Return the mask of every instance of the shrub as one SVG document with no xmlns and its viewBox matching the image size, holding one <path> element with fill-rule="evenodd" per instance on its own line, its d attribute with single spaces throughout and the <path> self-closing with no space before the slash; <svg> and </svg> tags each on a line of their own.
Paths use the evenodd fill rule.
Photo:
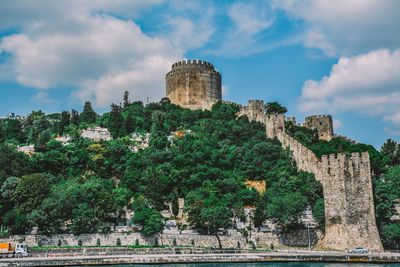
<svg viewBox="0 0 400 267">
<path fill-rule="evenodd" d="M 272 242 L 270 245 L 270 249 L 273 250 L 274 250 L 274 246 Z"/>
<path fill-rule="evenodd" d="M 173 240 L 173 246 L 177 246 L 177 242 L 175 237 Z"/>
<path fill-rule="evenodd" d="M 78 241 L 78 246 L 82 246 L 83 242 L 82 239 L 79 238 Z"/>
<path fill-rule="evenodd" d="M 37 246 L 40 247 L 42 246 L 42 241 L 40 238 L 37 242 Z"/>
<path fill-rule="evenodd" d="M 120 238 L 117 238 L 116 243 L 117 246 L 121 246 L 121 242 Z"/>
<path fill-rule="evenodd" d="M 158 238 L 155 238 L 154 242 L 154 246 L 157 247 L 158 245 Z"/>
<path fill-rule="evenodd" d="M 139 246 L 139 240 L 137 238 L 135 241 L 135 246 Z"/>
<path fill-rule="evenodd" d="M 61 239 L 58 239 L 57 246 L 60 247 L 62 246 L 62 242 Z"/>
<path fill-rule="evenodd" d="M 248 244 L 250 244 L 252 249 L 256 249 L 256 247 L 253 241 L 248 241 Z"/>
<path fill-rule="evenodd" d="M 99 238 L 98 238 L 96 242 L 97 247 L 98 246 L 101 246 L 101 242 Z"/>
<path fill-rule="evenodd" d="M 194 246 L 195 244 L 195 240 L 193 239 L 191 239 L 191 245 Z"/>
</svg>

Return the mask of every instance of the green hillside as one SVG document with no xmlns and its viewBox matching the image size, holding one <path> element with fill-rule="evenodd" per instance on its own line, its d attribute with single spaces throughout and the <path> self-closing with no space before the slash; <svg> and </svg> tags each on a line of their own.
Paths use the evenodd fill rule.
<svg viewBox="0 0 400 267">
<path fill-rule="evenodd" d="M 33 112 L 24 120 L 3 119 L 0 124 L 0 215 L 3 234 L 24 234 L 36 225 L 41 233 L 84 233 L 109 232 L 112 225 L 126 224 L 126 210 L 135 211 L 132 223 L 142 225 L 142 235 L 151 235 L 162 230 L 165 220 L 159 212 L 168 208 L 167 203 L 172 203 L 172 211 L 177 214 L 177 198 L 185 198 L 185 207 L 190 225 L 201 232 L 217 233 L 220 228 L 236 227 L 233 219 L 245 220 L 244 207 L 255 207 L 252 223 L 258 228 L 267 219 L 277 222 L 283 232 L 298 227 L 298 218 L 307 206 L 311 207 L 320 228 L 324 228 L 324 214 L 322 186 L 312 174 L 297 170 L 288 151 L 283 150 L 278 140 L 266 138 L 264 124 L 249 121 L 246 116 L 236 117 L 238 106 L 217 102 L 210 111 L 192 111 L 170 103 L 168 99 L 146 105 L 140 102 L 130 103 L 126 94 L 123 105 L 111 105 L 111 111 L 100 116 L 95 113 L 88 101 L 80 115 L 76 110 L 47 115 L 40 111 Z M 399 239 L 398 226 L 390 221 L 395 199 L 400 197 L 398 167 L 388 168 L 389 152 L 386 156 L 375 150 L 372 146 L 340 144 L 334 139 L 329 142 L 317 140 L 312 132 L 301 129 L 287 127 L 290 134 L 314 151 L 319 156 L 328 153 L 362 151 L 368 150 L 373 155 L 374 179 L 378 222 L 388 241 Z M 95 141 L 81 137 L 82 130 L 96 126 L 108 128 L 113 138 L 109 141 Z M 265 181 L 266 190 L 263 194 L 245 186 L 247 181 Z M 34 144 L 35 153 L 27 154 L 17 152 L 17 148 L 29 144 Z M 149 136 L 148 147 L 144 148 L 132 136 L 132 132 L 137 136 Z M 66 145 L 54 139 L 59 136 L 68 136 L 72 138 Z"/>
</svg>

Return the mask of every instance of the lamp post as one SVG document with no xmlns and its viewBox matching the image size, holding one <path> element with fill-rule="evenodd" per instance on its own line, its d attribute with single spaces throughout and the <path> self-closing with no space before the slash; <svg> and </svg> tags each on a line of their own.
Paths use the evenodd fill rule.
<svg viewBox="0 0 400 267">
<path fill-rule="evenodd" d="M 308 238 L 308 242 L 309 250 L 311 250 L 311 245 L 310 234 L 309 225 L 310 227 L 309 221 L 307 224 L 306 222 L 307 230 Z"/>
</svg>

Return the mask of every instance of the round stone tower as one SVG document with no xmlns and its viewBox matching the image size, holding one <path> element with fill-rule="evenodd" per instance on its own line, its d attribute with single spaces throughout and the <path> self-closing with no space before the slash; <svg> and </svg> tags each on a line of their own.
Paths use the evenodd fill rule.
<svg viewBox="0 0 400 267">
<path fill-rule="evenodd" d="M 199 60 L 185 60 L 173 64 L 170 72 L 166 73 L 166 97 L 170 99 L 172 103 L 192 109 L 211 109 L 212 104 L 222 99 L 221 80 L 221 74 L 215 70 L 213 64 Z"/>
</svg>

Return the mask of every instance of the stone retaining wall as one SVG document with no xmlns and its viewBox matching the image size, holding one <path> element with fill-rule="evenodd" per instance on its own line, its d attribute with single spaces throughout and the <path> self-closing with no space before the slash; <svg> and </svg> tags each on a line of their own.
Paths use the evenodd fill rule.
<svg viewBox="0 0 400 267">
<path fill-rule="evenodd" d="M 101 246 L 116 246 L 118 237 L 123 245 L 135 245 L 137 239 L 140 245 L 149 245 L 154 246 L 156 237 L 159 245 L 173 246 L 174 240 L 177 246 L 188 246 L 203 247 L 218 248 L 218 243 L 217 238 L 213 235 L 185 234 L 162 234 L 155 236 L 145 238 L 139 233 L 111 233 L 109 234 L 84 234 L 80 235 L 66 234 L 61 234 L 48 236 L 44 235 L 14 235 L 7 238 L 1 238 L 0 243 L 10 242 L 13 243 L 23 242 L 30 246 L 37 246 L 40 239 L 42 246 L 57 246 L 60 239 L 62 246 L 77 246 L 79 238 L 84 246 L 96 246 L 99 238 Z M 257 247 L 270 247 L 272 243 L 276 247 L 280 247 L 284 245 L 297 246 L 308 246 L 308 236 L 304 234 L 304 230 L 301 229 L 283 237 L 270 232 L 266 233 L 251 231 L 247 239 L 238 232 L 233 235 L 219 235 L 223 248 L 251 248 L 247 241 L 252 241 Z M 312 244 L 316 243 L 314 240 L 316 235 L 315 230 L 311 228 Z"/>
</svg>

